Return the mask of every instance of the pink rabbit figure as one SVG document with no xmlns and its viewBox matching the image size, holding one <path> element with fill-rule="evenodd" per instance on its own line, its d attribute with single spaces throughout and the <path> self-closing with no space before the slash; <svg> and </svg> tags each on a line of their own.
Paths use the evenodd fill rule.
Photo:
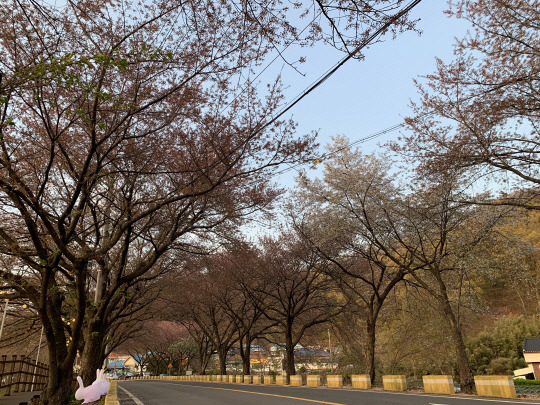
<svg viewBox="0 0 540 405">
<path fill-rule="evenodd" d="M 104 374 L 105 370 L 103 369 L 97 369 L 96 372 L 96 379 L 92 384 L 92 385 L 96 385 L 100 387 L 101 391 L 101 395 L 106 395 L 108 391 L 110 384 L 105 378 Z"/>
<path fill-rule="evenodd" d="M 75 399 L 80 400 L 84 400 L 83 404 L 92 402 L 97 401 L 101 398 L 101 388 L 97 385 L 91 385 L 87 387 L 84 387 L 82 379 L 80 376 L 77 376 L 77 380 L 79 384 L 79 387 L 75 393 Z"/>
</svg>

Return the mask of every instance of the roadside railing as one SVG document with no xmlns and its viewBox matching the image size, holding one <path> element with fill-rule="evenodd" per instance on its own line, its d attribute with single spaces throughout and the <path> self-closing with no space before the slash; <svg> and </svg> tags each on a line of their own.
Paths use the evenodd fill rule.
<svg viewBox="0 0 540 405">
<path fill-rule="evenodd" d="M 47 381 L 49 370 L 47 365 L 43 363 L 34 361 L 29 357 L 13 355 L 9 360 L 7 355 L 0 356 L 0 394 L 8 397 L 11 393 L 37 391 L 43 390 Z"/>
<path fill-rule="evenodd" d="M 421 390 L 428 394 L 437 394 L 452 395 L 459 392 L 451 375 L 428 375 L 422 377 L 422 382 L 416 381 L 409 383 L 405 375 L 382 375 L 383 390 L 401 392 L 409 390 Z M 276 385 L 287 385 L 285 376 L 279 375 L 266 374 L 250 376 L 246 380 L 246 376 L 234 375 L 208 375 L 132 377 L 133 380 L 169 380 L 234 383 Z M 476 392 L 478 396 L 506 398 L 517 398 L 516 387 L 511 376 L 503 375 L 499 376 L 474 376 Z M 329 388 L 343 388 L 343 375 L 326 375 L 324 381 L 319 374 L 307 375 L 306 387 L 318 387 L 325 386 Z M 371 383 L 369 375 L 351 375 L 352 389 L 371 389 Z M 296 378 L 291 377 L 290 386 L 303 386 L 303 378 Z"/>
</svg>

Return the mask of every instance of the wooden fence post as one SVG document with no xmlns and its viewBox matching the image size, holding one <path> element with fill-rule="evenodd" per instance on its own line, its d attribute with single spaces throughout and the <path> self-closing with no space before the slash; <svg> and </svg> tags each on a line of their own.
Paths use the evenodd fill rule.
<svg viewBox="0 0 540 405">
<path fill-rule="evenodd" d="M 25 356 L 21 356 L 21 357 L 18 363 L 18 370 L 16 376 L 16 382 L 14 392 L 21 392 L 21 385 L 25 386 L 23 382 L 22 384 L 23 378 L 23 368 L 25 364 Z"/>
<path fill-rule="evenodd" d="M 39 388 L 41 390 L 43 390 L 47 382 L 48 376 L 48 371 L 49 371 L 45 364 L 40 362 L 39 365 L 39 370 L 40 370 L 39 374 L 40 380 L 39 378 L 40 383 Z"/>
<path fill-rule="evenodd" d="M 42 364 L 43 363 L 39 362 L 37 364 L 36 374 L 35 385 L 35 390 L 42 390 L 43 377 Z"/>
<path fill-rule="evenodd" d="M 18 387 L 18 392 L 25 392 L 26 382 L 26 360 L 27 358 L 23 356 L 21 359 L 21 362 L 19 366 Z"/>
<path fill-rule="evenodd" d="M 42 363 L 38 361 L 36 369 L 36 374 L 34 384 L 34 391 L 35 389 L 37 391 L 42 390 L 42 383 L 43 379 L 42 374 L 43 374 L 42 369 Z"/>
<path fill-rule="evenodd" d="M 32 387 L 32 380 L 34 371 L 32 361 L 30 357 L 28 357 L 27 360 L 27 364 L 26 381 L 25 392 L 30 392 Z"/>
<path fill-rule="evenodd" d="M 4 381 L 4 373 L 5 367 L 7 360 L 7 355 L 3 355 L 1 356 L 0 365 L 0 388 L 3 386 L 2 381 Z"/>
<path fill-rule="evenodd" d="M 21 391 L 21 392 L 25 392 L 29 391 L 31 378 L 30 359 L 31 361 L 30 357 L 26 357 L 23 366 L 23 379 L 22 377 L 23 385 Z"/>
<path fill-rule="evenodd" d="M 44 363 L 42 363 L 43 365 L 44 374 L 43 381 L 43 388 L 45 388 L 46 384 L 47 384 L 50 371 L 48 366 Z"/>
<path fill-rule="evenodd" d="M 14 381 L 15 375 L 15 367 L 17 359 L 17 355 L 12 355 L 12 360 L 10 361 L 11 365 L 6 381 L 6 391 L 5 396 L 9 396 L 11 393 L 11 388 Z"/>
</svg>

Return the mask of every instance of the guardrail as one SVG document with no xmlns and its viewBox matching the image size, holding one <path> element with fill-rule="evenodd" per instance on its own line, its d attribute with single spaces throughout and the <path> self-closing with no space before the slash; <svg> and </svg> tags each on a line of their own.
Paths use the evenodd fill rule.
<svg viewBox="0 0 540 405">
<path fill-rule="evenodd" d="M 43 363 L 33 361 L 29 357 L 13 355 L 9 360 L 7 354 L 0 356 L 0 391 L 5 396 L 9 396 L 11 393 L 37 391 L 43 390 L 47 381 L 49 370 L 47 365 Z"/>
<path fill-rule="evenodd" d="M 141 379 L 162 380 L 196 381 L 242 383 L 247 384 L 286 385 L 286 380 L 284 376 L 275 376 L 266 374 L 262 376 L 258 375 L 250 376 L 239 375 L 235 376 L 215 376 L 203 375 L 177 376 L 133 377 L 132 379 L 137 380 Z M 506 398 L 516 398 L 516 392 L 513 380 L 508 376 L 482 376 L 475 377 L 478 395 L 485 396 L 492 396 Z M 454 394 L 454 384 L 451 376 L 443 375 L 439 376 L 424 376 L 423 382 L 425 393 Z M 383 375 L 384 390 L 393 391 L 407 391 L 407 381 L 405 376 L 401 375 Z M 368 375 L 352 375 L 352 389 L 370 389 L 371 385 Z M 341 375 L 327 375 L 326 380 L 327 388 L 341 388 L 343 384 L 343 379 Z M 305 383 L 308 387 L 321 387 L 321 375 L 307 375 Z M 299 386 L 304 385 L 301 376 L 291 376 L 290 386 Z"/>
</svg>

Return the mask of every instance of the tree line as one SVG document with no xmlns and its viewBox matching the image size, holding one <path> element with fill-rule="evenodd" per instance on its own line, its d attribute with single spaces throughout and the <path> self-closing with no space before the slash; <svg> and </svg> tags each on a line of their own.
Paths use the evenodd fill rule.
<svg viewBox="0 0 540 405">
<path fill-rule="evenodd" d="M 335 356 L 337 371 L 368 373 L 375 384 L 383 373 L 403 373 L 420 376 L 424 373 L 452 374 L 465 390 L 468 376 L 486 373 L 508 373 L 524 365 L 521 346 L 524 338 L 539 334 L 538 312 L 536 255 L 525 249 L 507 261 L 505 242 L 530 246 L 526 211 L 499 207 L 495 209 L 452 202 L 458 198 L 447 189 L 415 191 L 414 198 L 387 189 L 395 178 L 384 171 L 387 162 L 368 156 L 372 171 L 365 177 L 365 165 L 345 165 L 338 172 L 341 178 L 329 177 L 300 189 L 290 214 L 291 229 L 273 238 L 267 237 L 254 243 L 239 242 L 212 254 L 196 258 L 164 279 L 162 318 L 178 327 L 178 333 L 165 342 L 170 362 L 182 359 L 198 373 L 228 374 L 227 359 L 236 352 L 242 360 L 242 374 L 251 374 L 252 347 L 281 347 L 284 354 L 283 368 L 288 378 L 297 373 L 295 346 L 300 344 L 321 349 L 332 349 L 327 339 L 330 330 L 339 353 Z M 143 329 L 141 338 L 131 338 L 124 348 L 151 356 L 157 346 L 140 343 L 155 339 L 156 324 Z M 347 163 L 367 157 L 343 147 L 348 156 Z M 192 342 L 191 351 L 176 352 L 177 344 L 187 347 L 186 341 Z M 334 155 L 338 164 L 343 163 L 344 156 Z M 529 262 L 529 266 L 515 267 L 519 261 Z M 217 368 L 210 363 L 213 356 L 218 358 Z M 175 371 L 182 372 L 186 370 L 175 363 Z M 334 201 L 328 200 L 331 190 Z"/>
<path fill-rule="evenodd" d="M 128 329 L 159 290 L 146 287 L 193 253 L 202 252 L 229 236 L 245 216 L 268 207 L 281 192 L 269 182 L 274 168 L 306 161 L 314 149 L 314 134 L 296 135 L 293 120 L 270 120 L 284 103 L 280 77 L 262 86 L 252 80 L 272 52 L 293 44 L 307 46 L 323 42 L 347 53 L 402 6 L 403 0 L 362 2 L 347 0 L 331 3 L 307 0 L 291 5 L 281 1 L 193 1 L 157 0 L 141 3 L 130 1 L 67 1 L 61 5 L 31 0 L 13 1 L 0 4 L 0 214 L 1 289 L 12 303 L 27 302 L 29 315 L 43 325 L 50 369 L 49 381 L 41 397 L 44 404 L 64 404 L 69 398 L 74 362 L 81 360 L 84 384 L 89 384 L 111 348 L 119 344 L 120 329 Z M 387 31 L 395 33 L 414 28 L 414 22 L 403 16 Z M 295 68 L 304 59 L 290 60 L 283 57 L 281 61 Z M 307 21 L 310 29 L 301 29 Z"/>
<path fill-rule="evenodd" d="M 302 250 L 301 271 L 289 269 L 290 275 L 301 278 L 316 269 L 323 296 L 334 299 L 333 306 L 325 305 L 332 321 L 355 315 L 357 320 L 347 325 L 364 324 L 362 342 L 366 372 L 375 379 L 377 345 L 376 340 L 381 319 L 396 326 L 414 311 L 421 311 L 430 316 L 420 322 L 442 324 L 454 364 L 441 366 L 441 372 L 453 367 L 464 392 L 471 392 L 474 386 L 473 373 L 498 369 L 507 372 L 520 363 L 517 342 L 525 336 L 539 334 L 534 319 L 540 309 L 538 295 L 537 239 L 528 227 L 536 227 L 538 203 L 538 57 L 538 3 L 496 0 L 472 2 L 455 1 L 448 12 L 452 16 L 469 20 L 473 28 L 465 37 L 457 41 L 454 62 L 437 61 L 437 71 L 418 83 L 419 101 L 412 103 L 414 116 L 406 119 L 407 132 L 403 138 L 387 145 L 387 150 L 379 154 L 367 155 L 350 147 L 345 137 L 336 137 L 320 160 L 324 162 L 324 173 L 317 178 L 302 173 L 287 205 L 288 229 L 276 238 L 281 252 L 288 252 L 291 241 Z M 269 264 L 264 258 L 268 249 L 268 239 L 255 243 L 258 254 L 250 253 L 249 264 L 242 266 L 241 276 L 255 283 L 255 288 L 234 276 L 219 279 L 234 283 L 225 290 L 246 292 L 263 313 L 276 314 L 282 302 L 297 302 L 279 290 L 281 276 L 273 272 L 273 260 L 284 271 L 297 259 L 290 257 L 288 265 L 280 262 L 281 254 L 274 253 Z M 480 343 L 465 339 L 469 333 L 483 340 L 473 322 L 502 314 L 524 314 L 503 341 L 512 340 L 512 349 L 488 350 L 484 357 L 478 355 Z M 266 314 L 261 319 L 279 333 L 286 347 L 287 374 L 294 374 L 293 329 L 287 326 L 291 308 L 276 316 Z M 216 327 L 222 322 L 231 328 L 236 322 L 213 318 L 213 309 L 192 308 L 185 316 L 204 330 L 206 321 Z M 222 341 L 214 331 L 206 336 L 215 343 L 218 355 L 221 347 L 242 339 L 238 329 L 236 336 L 229 332 Z M 412 355 L 404 343 L 392 338 L 390 329 L 384 337 L 402 349 L 395 362 Z M 196 275 L 210 281 L 216 267 L 206 267 Z M 394 315 L 390 316 L 384 307 L 393 305 Z M 270 292 L 266 292 L 256 283 L 260 279 Z M 312 309 L 311 318 L 317 321 L 319 313 Z M 212 307 L 218 301 L 202 300 Z M 262 265 L 266 268 L 260 275 L 256 269 Z M 225 295 L 220 301 L 232 303 Z M 186 301 L 197 302 L 197 295 Z"/>
<path fill-rule="evenodd" d="M 302 174 L 287 207 L 288 229 L 250 244 L 240 234 L 253 213 L 268 213 L 283 191 L 270 182 L 276 166 L 312 161 L 317 157 L 314 134 L 299 136 L 292 120 L 267 121 L 284 104 L 279 77 L 264 90 L 248 80 L 273 49 L 295 42 L 305 46 L 323 42 L 348 53 L 401 7 L 403 2 L 341 0 L 337 2 L 304 1 L 291 8 L 277 0 L 258 2 L 184 2 L 157 0 L 144 5 L 106 0 L 69 2 L 61 9 L 27 0 L 0 5 L 0 72 L 0 227 L 1 287 L 12 309 L 30 324 L 43 326 L 51 373 L 41 401 L 46 404 L 67 402 L 75 362 L 80 360 L 84 382 L 89 383 L 109 352 L 140 333 L 140 321 L 167 314 L 165 319 L 183 323 L 196 341 L 201 366 L 216 351 L 222 368 L 227 351 L 237 344 L 246 367 L 252 340 L 276 335 L 285 346 L 287 374 L 294 374 L 294 346 L 313 330 L 331 319 L 344 336 L 362 324 L 366 371 L 375 379 L 378 329 L 406 321 L 388 317 L 387 302 L 399 307 L 405 318 L 415 302 L 425 302 L 446 326 L 463 390 L 473 388 L 471 360 L 464 334 L 464 315 L 486 311 L 490 284 L 507 283 L 528 311 L 538 311 L 538 282 L 534 238 L 513 228 L 538 210 L 538 26 L 538 3 L 518 0 L 453 1 L 449 14 L 472 21 L 473 30 L 457 43 L 455 62 L 438 61 L 437 72 L 424 78 L 403 139 L 387 146 L 401 158 L 392 167 L 388 156 L 367 155 L 348 147 L 346 139 L 338 137 L 323 157 L 324 177 L 314 179 Z M 415 21 L 404 17 L 393 22 L 392 34 L 415 28 Z M 298 17 L 316 16 L 302 38 Z M 358 322 L 340 326 L 354 314 Z"/>
</svg>

